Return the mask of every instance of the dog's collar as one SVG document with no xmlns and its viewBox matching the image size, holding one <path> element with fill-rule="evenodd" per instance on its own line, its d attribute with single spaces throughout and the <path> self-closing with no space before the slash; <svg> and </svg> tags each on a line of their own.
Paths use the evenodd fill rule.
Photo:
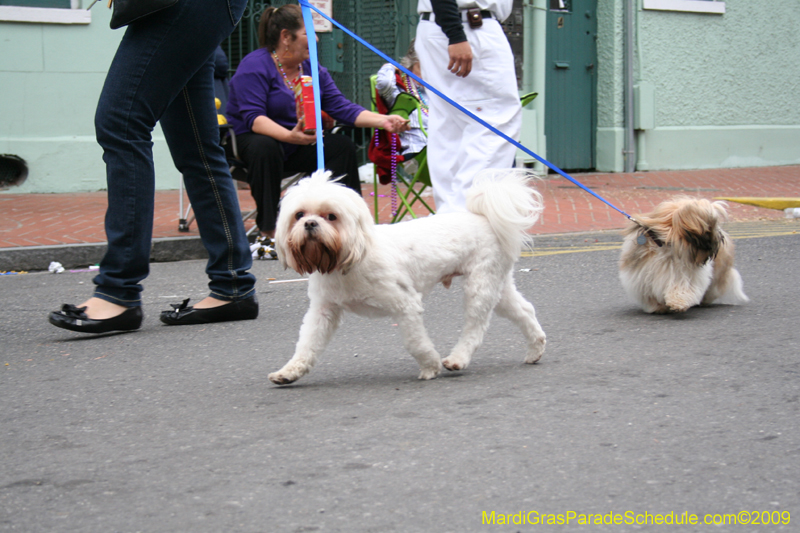
<svg viewBox="0 0 800 533">
<path fill-rule="evenodd" d="M 640 245 L 644 245 L 648 237 L 656 244 L 661 247 L 665 244 L 652 229 L 648 228 L 643 228 L 642 232 L 637 239 L 637 243 Z"/>
</svg>

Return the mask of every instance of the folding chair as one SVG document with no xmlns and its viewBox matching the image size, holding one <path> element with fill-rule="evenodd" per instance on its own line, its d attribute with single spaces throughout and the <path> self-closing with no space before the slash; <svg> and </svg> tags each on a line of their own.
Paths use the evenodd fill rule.
<svg viewBox="0 0 800 533">
<path fill-rule="evenodd" d="M 235 133 L 223 115 L 219 114 L 218 118 L 220 131 L 220 143 L 225 149 L 231 175 L 234 180 L 247 183 L 247 167 L 239 156 Z M 195 218 L 190 204 L 184 210 L 183 178 L 181 177 L 179 188 L 179 231 L 188 233 L 191 224 Z M 294 184 L 303 177 L 302 173 L 284 175 L 281 186 L 282 192 Z M 251 210 L 242 212 L 242 222 L 256 218 L 257 211 L 255 208 Z M 257 224 L 253 226 L 245 233 L 249 236 L 258 230 Z M 217 110 L 221 106 L 217 98 Z"/>
<path fill-rule="evenodd" d="M 434 214 L 435 210 L 427 204 L 423 198 L 423 192 L 431 185 L 427 162 L 427 150 L 423 149 L 414 158 L 418 164 L 417 169 L 412 177 L 406 172 L 403 165 L 397 165 L 393 187 L 392 194 L 396 195 L 401 204 L 400 208 L 394 212 L 390 223 L 395 223 L 401 220 L 408 214 L 413 218 L 417 218 L 417 214 L 413 211 L 412 207 L 418 200 L 430 214 Z M 376 89 L 377 75 L 372 75 L 370 79 L 372 108 L 373 112 L 385 112 L 385 114 L 395 114 L 407 120 L 413 113 L 418 113 L 421 119 L 422 110 L 420 101 L 406 93 L 401 93 L 397 98 L 392 108 L 387 110 L 385 105 Z M 374 186 L 374 202 L 375 222 L 379 222 L 378 191 L 378 179 L 377 165 L 375 165 Z M 406 188 L 404 192 L 399 192 L 395 186 L 398 181 Z M 373 140 L 376 134 L 373 129 Z M 422 186 L 417 189 L 418 183 Z M 397 154 L 392 154 L 393 158 Z"/>
<path fill-rule="evenodd" d="M 428 187 L 432 187 L 427 162 L 427 149 L 423 149 L 414 158 L 418 163 L 418 167 L 413 176 L 409 176 L 401 165 L 396 165 L 396 182 L 402 183 L 406 188 L 405 194 L 398 192 L 393 188 L 392 194 L 396 194 L 401 204 L 400 208 L 392 216 L 390 223 L 395 223 L 401 220 L 408 214 L 413 218 L 417 218 L 416 214 L 412 209 L 412 205 L 419 201 L 432 215 L 436 212 L 429 206 L 421 196 Z M 395 114 L 407 119 L 414 113 L 422 114 L 421 103 L 416 98 L 406 93 L 401 93 L 397 98 L 392 108 L 387 111 L 386 106 L 379 95 L 376 87 L 377 75 L 372 75 L 370 79 L 372 108 L 373 112 L 384 112 L 388 114 Z M 374 204 L 375 220 L 377 224 L 379 219 L 378 194 L 378 174 L 376 165 L 374 180 Z M 530 103 L 539 95 L 535 92 L 520 96 L 521 106 L 524 107 Z M 419 190 L 415 187 L 421 183 Z M 373 130 L 373 140 L 376 134 Z"/>
</svg>

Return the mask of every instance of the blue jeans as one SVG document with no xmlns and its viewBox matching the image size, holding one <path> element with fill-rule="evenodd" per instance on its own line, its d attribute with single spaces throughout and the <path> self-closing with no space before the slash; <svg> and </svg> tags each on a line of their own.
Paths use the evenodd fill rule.
<svg viewBox="0 0 800 533">
<path fill-rule="evenodd" d="M 217 299 L 233 301 L 253 295 L 255 277 L 249 273 L 252 261 L 239 207 L 237 193 L 221 146 L 214 100 L 213 55 L 216 47 L 230 34 L 245 8 L 246 0 L 179 0 L 177 4 L 133 23 L 128 27 L 110 67 L 98 105 L 95 120 L 97 140 L 103 149 L 107 172 L 108 208 L 105 220 L 108 248 L 94 281 L 96 297 L 128 307 L 141 306 L 141 281 L 148 275 L 153 225 L 155 182 L 151 132 L 160 120 L 175 166 L 182 173 L 189 199 L 193 207 L 202 241 L 210 256 L 206 267 L 211 295 Z"/>
</svg>

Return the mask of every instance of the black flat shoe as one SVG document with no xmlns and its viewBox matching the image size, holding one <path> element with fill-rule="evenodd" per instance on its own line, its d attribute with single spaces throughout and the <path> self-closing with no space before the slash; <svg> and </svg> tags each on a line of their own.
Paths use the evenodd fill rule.
<svg viewBox="0 0 800 533">
<path fill-rule="evenodd" d="M 257 299 L 254 295 L 248 298 L 231 302 L 218 307 L 199 309 L 187 305 L 190 299 L 185 300 L 180 304 L 169 304 L 174 308 L 170 311 L 163 311 L 160 316 L 160 320 L 167 325 L 190 325 L 242 320 L 249 320 L 257 318 L 259 310 Z"/>
<path fill-rule="evenodd" d="M 51 312 L 49 316 L 49 322 L 58 327 L 76 332 L 100 334 L 115 331 L 130 331 L 139 329 L 143 320 L 142 307 L 133 307 L 129 308 L 119 315 L 108 319 L 90 319 L 85 313 L 86 307 L 79 307 L 69 304 L 64 304 L 60 310 Z"/>
</svg>

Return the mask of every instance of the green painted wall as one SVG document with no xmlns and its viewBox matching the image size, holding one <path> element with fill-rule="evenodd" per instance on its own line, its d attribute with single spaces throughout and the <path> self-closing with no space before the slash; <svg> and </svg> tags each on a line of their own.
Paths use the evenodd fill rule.
<svg viewBox="0 0 800 533">
<path fill-rule="evenodd" d="M 598 24 L 598 41 L 597 45 L 598 63 L 597 110 L 597 140 L 596 167 L 605 171 L 622 171 L 624 166 L 623 155 L 624 124 L 623 75 L 623 17 L 622 2 L 618 0 L 612 2 L 598 2 L 597 10 Z"/>
<path fill-rule="evenodd" d="M 726 0 L 726 14 L 718 15 L 642 10 L 642 0 L 636 0 L 636 80 L 653 88 L 652 105 L 639 104 L 639 111 L 652 118 L 652 127 L 637 131 L 637 169 L 656 170 L 800 164 L 800 65 L 796 59 L 800 56 L 800 1 L 785 2 L 776 7 L 772 0 Z M 110 12 L 98 1 L 89 24 L 0 23 L 0 153 L 16 154 L 28 161 L 30 170 L 27 182 L 7 192 L 71 192 L 105 189 L 105 172 L 101 150 L 94 140 L 94 111 L 106 71 L 124 30 L 109 30 Z M 598 1 L 597 171 L 623 171 L 624 120 L 623 47 L 623 0 Z M 154 132 L 157 187 L 163 189 L 177 188 L 180 176 L 173 166 L 159 129 Z M 536 114 L 544 110 L 527 113 L 525 143 L 546 157 L 545 141 Z M 525 59 L 528 72 L 544 53 L 531 45 Z M 533 0 L 534 13 L 546 8 L 544 0 Z M 535 103 L 541 106 L 547 97 L 542 93 Z"/>
<path fill-rule="evenodd" d="M 800 55 L 800 2 L 785 2 L 777 6 L 770 0 L 727 0 L 725 15 L 648 10 L 642 9 L 642 0 L 637 0 L 635 79 L 653 85 L 654 93 L 653 106 L 639 110 L 652 115 L 654 128 L 637 131 L 637 170 L 716 168 L 793 164 L 800 163 L 800 64 L 797 60 Z M 598 51 L 599 57 L 597 162 L 600 171 L 621 171 L 624 139 L 623 70 L 623 1 L 598 2 Z"/>
<path fill-rule="evenodd" d="M 29 177 L 21 186 L 10 189 L 8 193 L 41 193 L 91 191 L 105 189 L 106 183 L 102 151 L 95 141 L 94 128 L 94 113 L 105 76 L 123 31 L 109 29 L 110 10 L 105 9 L 104 2 L 98 2 L 93 9 L 91 24 L 55 24 L 0 22 L 0 154 L 15 154 L 26 160 L 29 167 Z M 173 166 L 162 134 L 158 128 L 154 133 L 157 188 L 177 188 L 180 175 Z"/>
</svg>

